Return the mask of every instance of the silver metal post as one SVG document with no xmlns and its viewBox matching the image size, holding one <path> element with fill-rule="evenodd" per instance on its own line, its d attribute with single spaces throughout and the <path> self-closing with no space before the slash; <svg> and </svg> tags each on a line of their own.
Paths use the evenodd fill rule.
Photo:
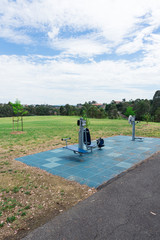
<svg viewBox="0 0 160 240">
<path fill-rule="evenodd" d="M 84 127 L 86 125 L 86 121 L 84 120 L 82 119 L 84 118 L 80 118 L 80 122 L 79 137 L 79 142 L 78 146 L 80 149 L 84 149 L 84 143 L 83 139 Z"/>
<path fill-rule="evenodd" d="M 135 141 L 135 116 L 133 116 L 132 119 L 132 141 Z"/>
</svg>

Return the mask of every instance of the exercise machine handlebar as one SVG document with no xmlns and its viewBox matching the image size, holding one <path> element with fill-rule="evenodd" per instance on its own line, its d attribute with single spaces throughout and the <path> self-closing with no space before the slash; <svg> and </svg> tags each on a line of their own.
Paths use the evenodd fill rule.
<svg viewBox="0 0 160 240">
<path fill-rule="evenodd" d="M 67 145 L 67 141 L 71 139 L 70 137 L 68 138 L 63 138 L 60 140 L 65 141 L 66 141 L 66 147 Z"/>
<path fill-rule="evenodd" d="M 70 137 L 68 138 L 63 138 L 60 140 L 64 141 L 72 139 Z"/>
</svg>

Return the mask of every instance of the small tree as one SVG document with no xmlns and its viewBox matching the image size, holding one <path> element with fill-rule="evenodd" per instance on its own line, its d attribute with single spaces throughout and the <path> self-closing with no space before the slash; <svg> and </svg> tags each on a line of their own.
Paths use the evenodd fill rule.
<svg viewBox="0 0 160 240">
<path fill-rule="evenodd" d="M 83 110 L 82 115 L 83 118 L 86 122 L 86 127 L 88 128 L 90 124 L 89 118 L 87 116 L 87 111 L 85 110 Z"/>
<path fill-rule="evenodd" d="M 13 123 L 13 129 L 14 131 L 15 122 L 17 125 L 17 130 L 18 132 L 19 122 L 20 120 L 21 122 L 21 131 L 23 131 L 23 116 L 27 114 L 27 110 L 26 112 L 18 99 L 16 99 L 15 103 L 10 102 L 11 106 L 12 106 L 14 115 L 12 119 Z M 16 119 L 14 118 L 15 116 L 16 118 Z"/>
<path fill-rule="evenodd" d="M 144 114 L 143 118 L 147 123 L 148 125 L 148 123 L 151 119 L 151 117 L 150 113 L 145 113 L 147 114 Z"/>
<path fill-rule="evenodd" d="M 128 118 L 130 115 L 135 115 L 135 112 L 131 106 L 128 106 L 126 110 L 125 114 Z"/>
</svg>

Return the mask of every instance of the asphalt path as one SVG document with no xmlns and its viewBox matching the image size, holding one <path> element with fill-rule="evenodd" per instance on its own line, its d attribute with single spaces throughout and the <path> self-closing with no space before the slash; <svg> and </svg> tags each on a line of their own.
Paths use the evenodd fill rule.
<svg viewBox="0 0 160 240">
<path fill-rule="evenodd" d="M 142 162 L 135 167 L 122 174 L 109 182 L 105 185 L 98 192 L 69 210 L 58 216 L 44 225 L 36 229 L 22 240 L 160 240 L 160 152 Z"/>
</svg>

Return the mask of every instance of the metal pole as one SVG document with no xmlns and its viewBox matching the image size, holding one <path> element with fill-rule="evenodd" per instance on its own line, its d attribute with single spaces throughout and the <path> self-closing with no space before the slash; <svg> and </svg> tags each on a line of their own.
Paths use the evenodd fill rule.
<svg viewBox="0 0 160 240">
<path fill-rule="evenodd" d="M 80 118 L 80 123 L 79 136 L 79 146 L 77 146 L 81 149 L 83 149 L 83 130 L 84 132 L 83 125 L 83 118 Z"/>
<path fill-rule="evenodd" d="M 133 116 L 132 119 L 132 141 L 135 141 L 135 116 Z"/>
</svg>

